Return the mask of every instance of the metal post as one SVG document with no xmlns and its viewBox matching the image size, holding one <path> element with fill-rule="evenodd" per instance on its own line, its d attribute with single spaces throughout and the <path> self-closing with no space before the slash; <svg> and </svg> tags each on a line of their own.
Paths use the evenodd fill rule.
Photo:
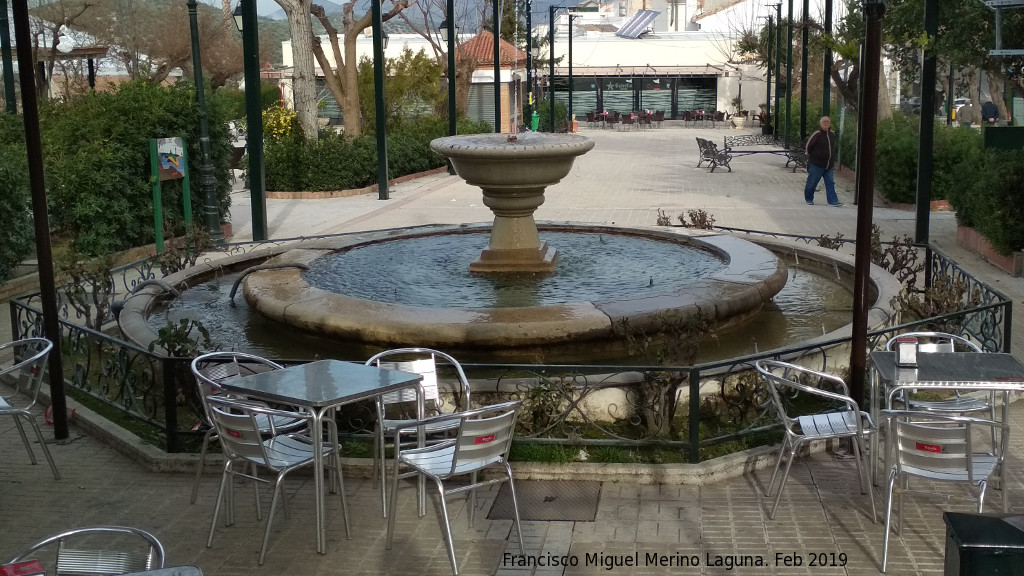
<svg viewBox="0 0 1024 576">
<path fill-rule="evenodd" d="M 780 69 L 781 59 L 780 55 L 781 43 L 781 30 L 782 26 L 781 13 L 782 3 L 775 4 L 776 12 L 775 45 L 775 68 L 774 75 L 776 84 L 775 105 L 775 125 L 773 131 L 774 140 L 778 141 L 778 122 L 780 102 L 780 91 L 778 86 L 778 82 L 780 75 Z M 771 107 L 769 101 L 769 109 Z"/>
<path fill-rule="evenodd" d="M 58 317 L 57 297 L 51 247 L 46 192 L 44 180 L 42 150 L 33 62 L 33 50 L 26 49 L 18 51 L 19 77 L 21 88 L 22 109 L 36 246 L 44 336 L 52 342 L 53 347 L 48 357 L 49 381 L 55 438 L 61 442 L 68 441 L 69 435 L 62 358 L 61 332 Z M 27 0 L 13 0 L 13 15 L 16 45 L 27 47 L 31 46 Z"/>
<path fill-rule="evenodd" d="M 532 28 L 532 0 L 526 0 L 526 7 L 527 55 L 526 69 L 527 73 L 527 87 L 528 101 L 531 111 L 535 110 L 534 87 L 534 80 L 535 72 L 533 68 L 532 45 L 533 45 Z M 449 0 L 449 2 L 454 2 L 454 0 Z M 530 118 L 526 118 L 528 123 Z"/>
<path fill-rule="evenodd" d="M 792 27 L 793 19 L 793 0 L 788 0 L 788 5 L 789 19 L 787 27 L 787 37 L 788 45 L 787 47 L 786 92 L 785 138 L 784 143 L 787 149 L 790 144 L 791 105 L 792 95 L 791 85 L 792 77 L 793 43 L 793 31 Z"/>
<path fill-rule="evenodd" d="M 946 125 L 951 127 L 954 109 L 954 68 L 951 61 L 949 68 L 948 86 L 947 95 Z"/>
<path fill-rule="evenodd" d="M 89 88 L 94 90 L 95 88 L 96 71 L 95 70 L 95 61 L 92 57 L 87 60 L 87 80 Z"/>
<path fill-rule="evenodd" d="M 809 0 L 803 0 L 802 28 L 801 33 L 802 50 L 801 51 L 801 86 L 800 97 L 801 107 L 800 130 L 800 138 L 802 143 L 807 137 L 807 94 L 808 72 L 808 53 L 809 31 Z"/>
<path fill-rule="evenodd" d="M 917 180 L 915 241 L 923 244 L 928 242 L 929 233 L 930 205 L 933 165 L 933 153 L 935 109 L 935 94 L 937 59 L 934 49 L 923 51 L 921 82 L 922 89 L 921 102 L 920 127 L 918 158 L 918 175 Z M 924 8 L 924 29 L 930 41 L 934 41 L 938 32 L 939 10 L 939 0 L 926 0 Z"/>
<path fill-rule="evenodd" d="M 193 70 L 199 119 L 199 141 L 200 147 L 199 176 L 200 190 L 202 190 L 204 222 L 212 243 L 216 245 L 222 245 L 224 241 L 220 225 L 219 206 L 216 189 L 217 185 L 211 157 L 207 107 L 205 99 L 205 88 L 202 70 L 197 17 L 197 0 L 188 0 L 187 5 L 190 23 L 190 34 Z"/>
<path fill-rule="evenodd" d="M 456 43 L 458 40 L 455 35 L 455 0 L 447 0 L 446 8 L 447 12 L 446 28 L 447 34 L 447 60 L 449 60 L 449 135 L 453 136 L 459 133 L 459 112 L 456 106 L 456 87 L 455 82 L 457 74 L 455 68 L 455 57 Z M 455 165 L 449 160 L 449 174 L 455 174 Z"/>
<path fill-rule="evenodd" d="M 251 205 L 252 232 L 254 241 L 269 240 L 265 188 L 264 144 L 262 114 L 262 106 L 259 67 L 259 50 L 256 0 L 241 0 L 243 24 L 242 36 L 245 92 L 246 128 L 246 153 L 248 157 L 248 181 Z"/>
<path fill-rule="evenodd" d="M 568 104 L 567 111 L 569 126 L 568 132 L 572 130 L 573 114 L 573 85 L 572 62 L 572 24 L 575 16 L 571 14 L 567 14 L 568 20 L 568 52 L 567 56 L 568 60 Z"/>
<path fill-rule="evenodd" d="M 554 47 L 555 34 L 554 33 L 554 20 L 555 6 L 549 6 L 549 72 L 547 96 L 550 100 L 549 132 L 555 133 L 555 109 L 554 86 L 554 64 L 555 60 Z"/>
<path fill-rule="evenodd" d="M 824 54 L 823 73 L 823 103 L 822 114 L 826 116 L 831 115 L 831 71 L 833 62 L 831 49 L 826 45 Z M 826 35 L 832 35 L 833 0 L 825 0 L 824 28 Z"/>
<path fill-rule="evenodd" d="M 885 5 L 882 0 L 864 0 L 863 9 L 867 20 L 862 75 L 863 105 L 860 109 L 860 139 L 858 159 L 866 159 L 858 164 L 856 184 L 859 198 L 856 230 L 855 271 L 851 352 L 851 397 L 863 406 L 865 401 L 864 389 L 866 373 L 868 303 L 871 257 L 871 236 L 875 163 L 877 127 L 879 76 L 881 61 L 882 27 Z"/>
<path fill-rule="evenodd" d="M 6 111 L 11 114 L 17 114 L 16 103 L 15 85 L 10 38 L 10 33 L 8 21 L 8 7 L 7 0 L 0 0 L 0 54 L 2 54 L 3 76 Z"/>
<path fill-rule="evenodd" d="M 493 52 L 494 56 L 493 60 L 494 86 L 494 114 L 495 122 L 494 129 L 495 133 L 502 133 L 501 125 L 502 121 L 501 110 L 501 83 L 500 50 L 500 27 L 501 21 L 500 4 L 499 0 L 491 0 L 493 4 Z"/>
<path fill-rule="evenodd" d="M 771 122 L 772 78 L 772 55 L 773 15 L 768 15 L 768 28 L 767 39 L 768 45 L 767 54 L 766 77 L 766 101 L 767 113 L 764 124 Z"/>
<path fill-rule="evenodd" d="M 382 27 L 382 18 L 380 0 L 371 0 L 371 6 L 373 57 L 376 135 L 378 196 L 380 200 L 389 200 L 388 182 L 386 132 L 386 122 L 384 90 L 384 61 Z"/>
</svg>

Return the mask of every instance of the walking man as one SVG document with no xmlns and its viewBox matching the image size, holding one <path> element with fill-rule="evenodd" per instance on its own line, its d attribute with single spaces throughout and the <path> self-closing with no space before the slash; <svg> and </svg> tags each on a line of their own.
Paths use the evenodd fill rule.
<svg viewBox="0 0 1024 576">
<path fill-rule="evenodd" d="M 808 160 L 807 171 L 808 175 L 804 193 L 807 205 L 813 205 L 815 190 L 820 180 L 824 179 L 828 205 L 836 207 L 844 205 L 838 200 L 835 190 L 834 179 L 834 166 L 837 153 L 837 137 L 830 132 L 831 121 L 827 115 L 820 119 L 820 130 L 814 132 L 808 139 L 806 146 L 806 151 Z"/>
</svg>

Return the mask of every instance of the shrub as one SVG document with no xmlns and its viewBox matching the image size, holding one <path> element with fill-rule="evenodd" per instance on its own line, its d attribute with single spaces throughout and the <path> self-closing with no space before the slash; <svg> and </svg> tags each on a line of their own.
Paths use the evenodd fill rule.
<svg viewBox="0 0 1024 576">
<path fill-rule="evenodd" d="M 986 150 L 981 156 L 982 160 L 970 182 L 961 181 L 961 185 L 968 189 L 966 212 L 973 220 L 972 225 L 991 242 L 994 248 L 1003 254 L 1024 249 L 1024 191 L 1019 184 L 1024 181 L 1024 150 Z M 954 205 L 959 216 L 961 207 Z"/>
<path fill-rule="evenodd" d="M 154 237 L 152 195 L 150 180 L 150 139 L 181 136 L 186 142 L 194 182 L 191 197 L 193 218 L 202 218 L 202 199 L 198 176 L 200 157 L 198 130 L 199 119 L 192 85 L 183 82 L 171 87 L 154 86 L 144 82 L 128 82 L 109 92 L 91 92 L 63 102 L 44 102 L 41 106 L 41 124 L 52 225 L 58 232 L 69 237 L 83 256 L 97 255 L 151 243 Z M 226 212 L 230 187 L 228 179 L 229 143 L 221 106 L 210 104 L 208 118 L 212 160 L 221 210 Z M 174 234 L 184 232 L 181 181 L 165 181 L 162 186 L 162 207 L 165 219 Z"/>
<path fill-rule="evenodd" d="M 222 87 L 215 91 L 211 99 L 223 107 L 223 117 L 229 119 L 242 119 L 246 117 L 245 98 L 245 92 L 236 88 Z M 281 96 L 279 87 L 275 84 L 267 83 L 261 83 L 261 109 L 265 110 L 269 108 L 281 106 Z"/>
<path fill-rule="evenodd" d="M 877 135 L 875 187 L 882 196 L 893 202 L 911 203 L 915 201 L 916 189 L 918 142 L 918 121 L 916 117 L 910 117 L 900 113 L 894 113 L 892 117 L 879 123 Z"/>
<path fill-rule="evenodd" d="M 27 173 L 27 160 L 24 147 L 22 116 L 5 114 L 0 119 L 0 138 L 3 144 L 21 141 L 21 146 L 0 145 L 0 282 L 9 278 L 11 270 L 16 266 L 31 252 L 34 236 L 31 221 Z"/>
<path fill-rule="evenodd" d="M 949 200 L 962 189 L 964 176 L 972 174 L 976 171 L 981 159 L 982 138 L 980 132 L 968 127 L 948 127 L 944 125 L 936 125 L 933 153 L 933 167 L 932 198 Z"/>
<path fill-rule="evenodd" d="M 532 123 L 532 113 L 535 109 L 539 115 L 538 132 L 551 132 L 550 118 L 551 112 L 551 107 L 549 99 L 543 101 L 538 101 L 535 107 L 531 107 L 528 103 L 524 105 L 524 115 L 528 123 Z M 555 105 L 555 121 L 554 132 L 565 132 L 565 123 L 568 116 L 568 109 L 565 103 L 556 100 Z"/>
<path fill-rule="evenodd" d="M 309 141 L 301 137 L 300 132 L 289 132 L 286 137 L 274 140 L 268 138 L 265 149 L 266 185 L 268 190 L 287 191 L 326 191 L 350 189 L 368 186 L 377 182 L 377 164 L 376 141 L 374 134 L 352 139 L 325 129 L 317 141 Z M 401 129 L 387 135 L 389 179 L 445 166 L 444 159 L 430 150 L 429 141 L 448 134 L 448 123 L 444 118 L 431 117 L 404 121 Z M 476 133 L 490 130 L 490 124 L 459 120 L 458 129 L 460 134 Z"/>
</svg>

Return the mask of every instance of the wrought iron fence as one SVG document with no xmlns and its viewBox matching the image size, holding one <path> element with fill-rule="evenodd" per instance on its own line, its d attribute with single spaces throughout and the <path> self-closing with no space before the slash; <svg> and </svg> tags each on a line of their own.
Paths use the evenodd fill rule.
<svg viewBox="0 0 1024 576">
<path fill-rule="evenodd" d="M 524 401 L 517 441 L 526 444 L 553 444 L 582 448 L 612 446 L 628 449 L 657 448 L 676 452 L 682 460 L 692 462 L 775 440 L 775 418 L 752 366 L 758 359 L 781 359 L 840 373 L 850 357 L 848 337 L 801 346 L 793 346 L 731 359 L 688 366 L 591 366 L 464 364 L 473 385 L 474 403 L 513 397 Z M 139 435 L 171 452 L 188 449 L 189 439 L 202 433 L 194 428 L 199 421 L 188 396 L 193 386 L 188 358 L 168 358 L 83 325 L 64 301 L 60 307 L 65 376 L 69 391 L 80 401 L 103 409 L 112 419 L 135 429 Z M 1009 351 L 1012 301 L 975 278 L 935 249 L 924 248 L 927 265 L 925 283 L 959 281 L 968 287 L 967 308 L 953 313 L 885 328 L 869 334 L 869 349 L 881 348 L 892 335 L 913 329 L 954 326 L 990 350 Z M 10 301 L 13 332 L 17 338 L 42 334 L 38 294 Z M 114 270 L 116 290 L 108 297 L 120 299 L 145 280 L 156 280 L 161 267 L 152 261 L 133 263 Z M 373 425 L 373 412 L 365 406 L 353 406 L 343 412 L 342 430 L 353 436 L 368 435 Z M 228 247 L 231 253 L 246 252 L 264 245 L 246 244 Z"/>
</svg>

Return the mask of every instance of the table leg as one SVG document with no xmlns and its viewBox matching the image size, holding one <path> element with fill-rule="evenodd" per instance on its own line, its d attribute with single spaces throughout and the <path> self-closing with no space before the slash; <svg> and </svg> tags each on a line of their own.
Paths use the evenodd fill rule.
<svg viewBox="0 0 1024 576">
<path fill-rule="evenodd" d="M 869 406 L 869 413 L 872 422 L 876 428 L 875 434 L 871 434 L 870 443 L 870 463 L 869 474 L 873 485 L 879 485 L 877 476 L 878 464 L 880 436 L 882 432 L 881 424 L 878 419 L 879 415 L 878 405 L 879 399 L 878 395 L 879 391 L 879 379 L 875 370 L 869 371 L 869 392 L 868 396 Z"/>
<path fill-rule="evenodd" d="M 312 410 L 312 429 L 314 482 L 316 517 L 317 553 L 325 554 L 324 505 L 323 466 L 323 458 L 322 454 L 323 440 L 322 420 L 325 410 Z"/>
</svg>

